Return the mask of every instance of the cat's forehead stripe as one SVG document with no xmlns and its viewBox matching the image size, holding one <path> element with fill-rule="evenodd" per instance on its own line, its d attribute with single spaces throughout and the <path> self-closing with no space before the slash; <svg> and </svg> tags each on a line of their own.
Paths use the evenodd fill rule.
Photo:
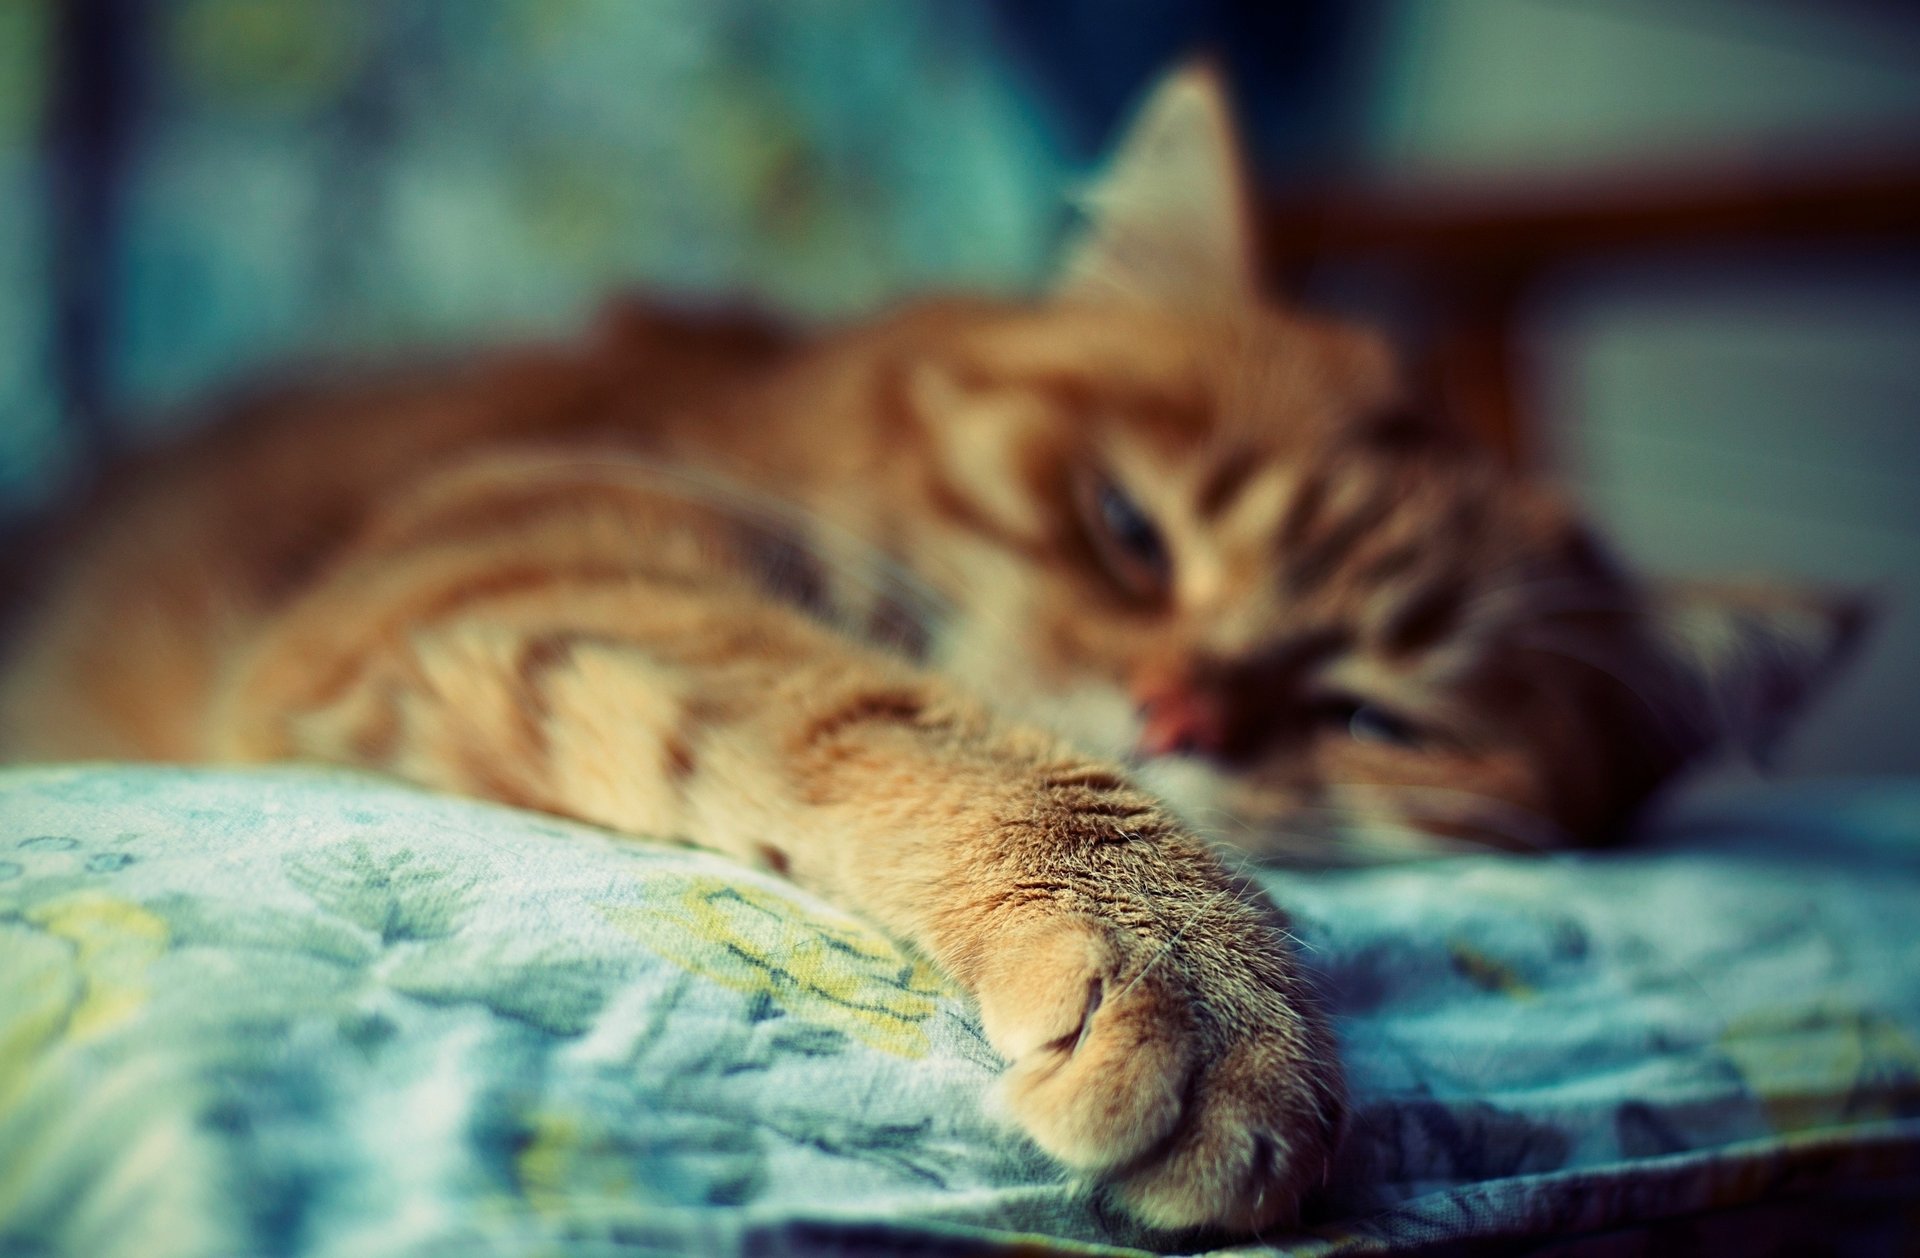
<svg viewBox="0 0 1920 1258">
<path fill-rule="evenodd" d="M 1307 593 L 1331 579 L 1361 542 L 1392 515 L 1397 505 L 1389 487 L 1362 475 L 1348 475 L 1337 480 L 1332 492 L 1320 494 L 1318 518 L 1307 523 L 1299 539 L 1285 545 L 1282 556 L 1287 587 L 1295 594 Z"/>
<path fill-rule="evenodd" d="M 1459 627 L 1466 605 L 1466 590 L 1462 581 L 1442 573 L 1439 578 L 1419 586 L 1403 595 L 1385 618 L 1379 630 L 1381 648 L 1391 655 L 1410 655 L 1438 644 Z"/>
<path fill-rule="evenodd" d="M 1195 501 L 1196 510 L 1201 520 L 1214 520 L 1222 516 L 1265 465 L 1254 450 L 1243 446 L 1233 446 L 1217 457 L 1215 465 L 1198 490 Z"/>
</svg>

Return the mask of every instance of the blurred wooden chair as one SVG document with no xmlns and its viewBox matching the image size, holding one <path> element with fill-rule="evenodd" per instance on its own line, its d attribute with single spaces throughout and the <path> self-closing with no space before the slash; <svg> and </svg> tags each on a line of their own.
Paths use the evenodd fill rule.
<svg viewBox="0 0 1920 1258">
<path fill-rule="evenodd" d="M 1527 296 L 1544 280 L 1569 265 L 1665 249 L 1863 242 L 1920 243 L 1920 147 L 1895 152 L 1857 153 L 1787 162 L 1717 163 L 1526 182 L 1372 190 L 1339 190 L 1267 203 L 1261 225 L 1274 280 L 1284 289 L 1296 286 L 1315 266 L 1382 263 L 1417 288 L 1426 315 L 1424 376 L 1445 412 L 1475 429 L 1514 465 L 1536 457 L 1540 444 L 1517 322 Z"/>
</svg>

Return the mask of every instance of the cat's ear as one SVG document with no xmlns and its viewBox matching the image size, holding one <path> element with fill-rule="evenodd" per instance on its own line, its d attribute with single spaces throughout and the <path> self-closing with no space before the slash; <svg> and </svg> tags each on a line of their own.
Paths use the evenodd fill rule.
<svg viewBox="0 0 1920 1258">
<path fill-rule="evenodd" d="M 1651 605 L 1657 643 L 1679 684 L 1674 697 L 1685 705 L 1699 734 L 1710 744 L 1728 746 L 1764 766 L 1786 729 L 1855 652 L 1873 617 L 1872 602 L 1863 594 L 1763 585 L 1748 586 L 1692 582 L 1667 582 L 1652 590 Z"/>
<path fill-rule="evenodd" d="M 1171 73 L 1155 87 L 1127 130 L 1103 174 L 1080 200 L 1086 219 L 1056 284 L 1056 294 L 1103 299 L 1117 297 L 1177 309 L 1211 309 L 1245 303 L 1256 294 L 1258 258 L 1247 180 L 1223 82 L 1211 62 L 1193 60 Z"/>
</svg>

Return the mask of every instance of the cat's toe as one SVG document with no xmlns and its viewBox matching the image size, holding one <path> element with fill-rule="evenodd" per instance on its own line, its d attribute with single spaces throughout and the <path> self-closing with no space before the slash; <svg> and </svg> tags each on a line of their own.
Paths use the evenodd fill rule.
<svg viewBox="0 0 1920 1258">
<path fill-rule="evenodd" d="M 1062 919 L 1019 932 L 996 949 L 991 973 L 980 987 L 983 1022 L 989 1039 L 1011 1064 L 1002 1086 L 1011 1112 L 1040 1147 L 1073 1168 L 1094 1172 L 1109 1171 L 1144 1156 L 1171 1133 L 1179 1119 L 1193 1071 L 1193 1055 L 1185 1009 L 1152 975 L 1128 977 L 1126 950 L 1109 932 L 1079 919 Z"/>
<path fill-rule="evenodd" d="M 1173 1134 L 1148 1156 L 1111 1178 L 1108 1190 L 1129 1213 L 1149 1224 L 1170 1229 L 1208 1226 L 1246 1235 L 1295 1221 L 1304 1196 L 1323 1184 L 1339 1129 L 1342 1104 L 1337 1075 L 1329 1061 L 1306 1061 L 1266 1044 L 1242 1043 L 1200 1075 L 1191 1100 Z"/>
</svg>

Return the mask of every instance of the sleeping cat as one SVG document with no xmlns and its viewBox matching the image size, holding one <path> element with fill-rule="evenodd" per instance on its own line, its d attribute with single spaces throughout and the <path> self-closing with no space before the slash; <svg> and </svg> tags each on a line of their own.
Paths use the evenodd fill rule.
<svg viewBox="0 0 1920 1258">
<path fill-rule="evenodd" d="M 987 1036 L 1008 1061 L 1008 1107 L 1030 1137 L 1149 1224 L 1253 1230 L 1288 1218 L 1325 1173 L 1343 1114 L 1335 1050 L 1292 954 L 1283 917 L 1235 878 L 1210 840 L 1307 855 L 1471 840 L 1527 848 L 1600 840 L 1674 771 L 1727 737 L 1770 734 L 1832 666 L 1858 617 L 1845 603 L 1789 593 L 1657 589 L 1622 573 L 1562 499 L 1409 417 L 1385 352 L 1371 336 L 1271 307 L 1259 294 L 1242 177 L 1219 84 L 1193 68 L 1163 83 L 1123 142 L 1057 290 L 1039 304 L 939 299 L 814 339 L 753 322 L 615 308 L 585 344 L 261 397 L 226 425 L 130 471 L 30 613 L 0 686 L 0 739 L 8 756 L 329 761 L 724 852 L 773 870 L 865 914 L 938 962 L 977 998 Z"/>
</svg>

